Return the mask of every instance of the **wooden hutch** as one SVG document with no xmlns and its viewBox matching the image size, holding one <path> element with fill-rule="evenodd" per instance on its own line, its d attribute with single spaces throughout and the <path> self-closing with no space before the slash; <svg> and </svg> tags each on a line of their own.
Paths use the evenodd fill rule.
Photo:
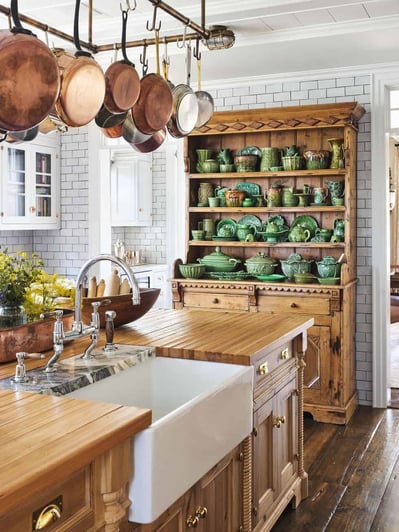
<svg viewBox="0 0 399 532">
<path fill-rule="evenodd" d="M 304 410 L 311 413 L 315 420 L 343 424 L 349 420 L 357 405 L 357 394 L 355 386 L 355 324 L 356 276 L 356 147 L 358 121 L 366 111 L 356 102 L 236 111 L 216 112 L 208 123 L 185 138 L 185 162 L 187 191 L 186 240 L 186 262 L 190 263 L 214 251 L 217 244 L 223 252 L 244 262 L 261 251 L 278 261 L 298 252 L 305 258 L 313 261 L 313 273 L 317 273 L 315 263 L 328 255 L 337 259 L 344 253 L 340 284 L 332 286 L 318 283 L 302 284 L 291 282 L 261 282 L 255 278 L 239 281 L 221 280 L 205 277 L 198 279 L 183 279 L 179 273 L 177 259 L 172 286 L 174 309 L 205 308 L 213 311 L 254 312 L 286 315 L 292 313 L 314 318 L 314 326 L 309 329 L 305 371 Z M 335 169 L 268 172 L 196 173 L 196 149 L 211 149 L 215 158 L 219 149 L 228 148 L 234 153 L 247 146 L 284 148 L 296 144 L 301 154 L 306 150 L 330 149 L 328 138 L 344 138 L 345 168 Z M 250 213 L 265 221 L 272 215 L 281 215 L 289 227 L 297 216 L 310 215 L 321 228 L 332 228 L 336 219 L 345 220 L 345 238 L 343 242 L 259 242 L 191 240 L 191 232 L 203 218 L 212 218 L 217 221 L 226 218 L 237 220 Z M 326 180 L 345 180 L 345 206 L 328 205 L 301 207 L 197 207 L 199 185 L 203 182 L 232 189 L 240 182 L 258 183 L 263 194 L 273 183 L 293 187 L 300 191 L 305 183 L 313 187 L 326 187 Z"/>
</svg>

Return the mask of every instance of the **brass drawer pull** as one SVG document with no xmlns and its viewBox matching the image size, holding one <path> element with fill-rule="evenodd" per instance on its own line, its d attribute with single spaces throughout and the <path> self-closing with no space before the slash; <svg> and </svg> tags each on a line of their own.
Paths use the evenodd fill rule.
<svg viewBox="0 0 399 532">
<path fill-rule="evenodd" d="M 41 530 L 50 525 L 61 518 L 61 508 L 55 504 L 50 504 L 42 509 L 37 519 L 34 530 Z"/>
<path fill-rule="evenodd" d="M 281 355 L 281 359 L 283 360 L 287 360 L 289 357 L 289 351 L 287 347 L 286 349 L 282 350 Z"/>
<path fill-rule="evenodd" d="M 218 298 L 214 298 L 212 301 L 213 304 L 215 304 L 219 303 L 219 299 Z"/>
<path fill-rule="evenodd" d="M 258 374 L 262 375 L 266 375 L 268 372 L 268 362 L 264 362 L 266 363 L 261 364 L 258 369 Z"/>
<path fill-rule="evenodd" d="M 296 303 L 292 302 L 290 306 L 292 308 L 297 308 L 298 306 Z"/>
</svg>

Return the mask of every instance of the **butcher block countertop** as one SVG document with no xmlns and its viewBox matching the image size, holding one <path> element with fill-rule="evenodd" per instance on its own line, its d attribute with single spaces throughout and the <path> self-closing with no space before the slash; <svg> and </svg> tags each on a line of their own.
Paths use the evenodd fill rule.
<svg viewBox="0 0 399 532">
<path fill-rule="evenodd" d="M 151 411 L 146 409 L 83 401 L 75 399 L 43 395 L 26 392 L 15 392 L 7 390 L 0 390 L 0 515 L 5 515 L 48 486 L 56 484 L 72 473 L 80 469 L 108 450 L 116 446 L 151 424 Z"/>
<path fill-rule="evenodd" d="M 55 483 L 73 470 L 77 470 L 110 448 L 151 424 L 151 411 L 138 408 L 82 401 L 66 397 L 58 397 L 5 390 L 0 390 L 0 515 L 40 490 L 46 483 Z M 157 355 L 248 365 L 255 364 L 257 359 L 280 344 L 305 332 L 313 323 L 313 319 L 292 315 L 286 317 L 253 313 L 248 315 L 225 312 L 212 312 L 201 310 L 174 310 L 154 309 L 137 321 L 115 330 L 115 342 L 156 347 Z M 81 353 L 90 341 L 88 337 L 66 344 L 62 358 Z M 0 365 L 0 378 L 13 375 L 15 370 L 15 362 Z M 45 360 L 26 360 L 27 369 L 43 366 Z M 100 346 L 106 342 L 103 330 L 100 335 Z"/>
<path fill-rule="evenodd" d="M 247 365 L 253 364 L 261 357 L 278 345 L 306 331 L 314 322 L 313 318 L 307 318 L 295 315 L 288 315 L 284 317 L 280 315 L 268 315 L 264 313 L 252 313 L 248 314 L 227 312 L 212 312 L 204 310 L 172 310 L 158 309 L 150 312 L 136 322 L 120 328 L 115 331 L 115 340 L 122 343 L 129 343 L 156 347 L 157 356 L 163 356 Z"/>
</svg>

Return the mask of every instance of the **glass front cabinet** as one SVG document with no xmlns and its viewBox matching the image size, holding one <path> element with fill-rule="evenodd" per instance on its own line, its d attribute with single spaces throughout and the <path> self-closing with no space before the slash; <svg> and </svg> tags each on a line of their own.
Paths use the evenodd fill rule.
<svg viewBox="0 0 399 532">
<path fill-rule="evenodd" d="M 10 145 L 5 143 L 1 147 L 1 186 L 1 208 L 0 223 L 3 229 L 54 229 L 59 228 L 60 221 L 59 212 L 59 188 L 58 184 L 59 168 L 59 151 L 57 147 L 53 147 L 25 144 Z"/>
</svg>

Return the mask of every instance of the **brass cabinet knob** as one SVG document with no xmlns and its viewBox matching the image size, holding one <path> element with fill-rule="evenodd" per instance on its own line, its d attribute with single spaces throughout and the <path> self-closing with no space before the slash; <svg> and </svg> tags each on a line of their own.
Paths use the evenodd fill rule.
<svg viewBox="0 0 399 532">
<path fill-rule="evenodd" d="M 281 426 L 281 424 L 285 423 L 286 419 L 285 416 L 277 416 L 273 418 L 273 420 L 272 424 L 274 428 L 280 428 Z"/>
<path fill-rule="evenodd" d="M 293 302 L 292 304 L 291 302 L 291 306 L 290 304 L 291 308 L 297 308 L 297 304 Z"/>
<path fill-rule="evenodd" d="M 218 298 L 214 298 L 212 301 L 213 304 L 215 304 L 219 303 L 219 299 Z"/>
<path fill-rule="evenodd" d="M 207 509 L 208 508 L 199 506 L 195 512 L 196 516 L 202 519 L 204 519 L 207 515 Z"/>
<path fill-rule="evenodd" d="M 198 526 L 199 522 L 199 518 L 196 516 L 194 516 L 190 515 L 186 520 L 187 529 L 188 528 L 195 528 Z"/>
</svg>

